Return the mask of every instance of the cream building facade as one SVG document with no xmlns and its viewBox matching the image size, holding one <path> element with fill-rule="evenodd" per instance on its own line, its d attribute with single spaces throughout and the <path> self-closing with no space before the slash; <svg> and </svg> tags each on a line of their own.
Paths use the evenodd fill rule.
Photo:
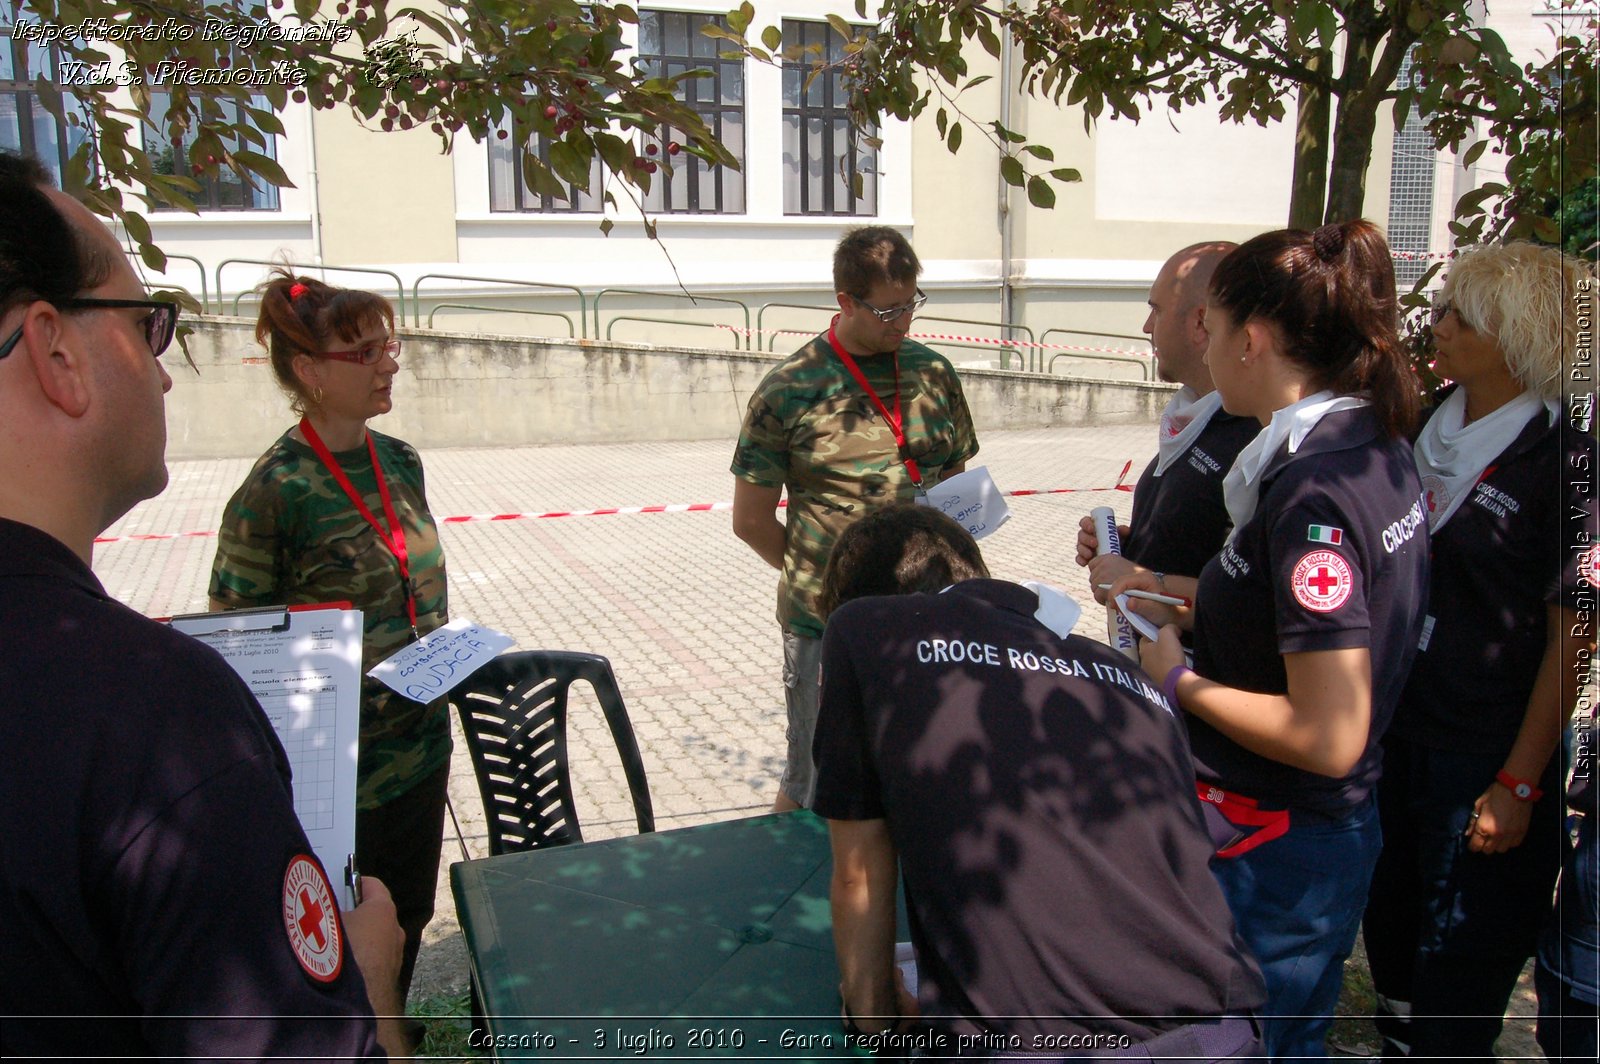
<svg viewBox="0 0 1600 1064">
<path fill-rule="evenodd" d="M 1261 128 L 1222 122 L 1212 108 L 1147 113 L 1141 122 L 1101 121 L 1087 134 L 1080 111 L 1004 90 L 1010 69 L 972 48 L 972 72 L 998 75 L 962 97 L 962 107 L 975 119 L 1000 118 L 1083 174 L 1082 183 L 1058 185 L 1055 209 L 1039 210 L 998 178 L 999 150 L 968 123 L 965 145 L 953 156 L 939 139 L 931 116 L 883 128 L 881 151 L 856 146 L 869 194 L 857 202 L 832 172 L 848 140 L 820 83 L 807 95 L 783 69 L 749 60 L 724 61 L 697 29 L 731 6 L 714 0 L 646 0 L 628 47 L 663 62 L 680 53 L 717 69 L 707 106 L 744 162 L 742 172 L 693 180 L 695 196 L 654 212 L 662 242 L 653 244 L 625 194 L 610 211 L 558 209 L 515 187 L 506 141 L 458 139 L 450 153 L 426 130 L 385 133 L 363 127 L 350 112 L 288 104 L 274 154 L 295 184 L 265 198 L 222 189 L 198 216 L 167 211 L 151 214 L 156 238 L 174 257 L 165 280 L 198 291 L 203 271 L 212 306 L 228 313 L 274 260 L 379 272 L 328 272 L 333 281 L 404 294 L 408 319 L 454 330 L 589 337 L 698 346 L 787 350 L 820 324 L 831 301 L 830 249 L 846 227 L 866 223 L 893 225 L 909 234 L 925 264 L 923 286 L 932 298 L 919 327 L 960 358 L 997 360 L 992 338 L 1041 342 L 1010 365 L 1139 378 L 1144 365 L 1053 357 L 1063 351 L 1139 350 L 1146 290 L 1162 260 L 1176 248 L 1204 239 L 1243 239 L 1286 222 L 1293 130 L 1287 123 Z M 1504 162 L 1486 154 L 1472 169 L 1396 135 L 1380 122 L 1367 183 L 1367 216 L 1405 236 L 1408 261 L 1447 251 L 1450 208 L 1462 193 L 1504 173 Z M 1505 0 L 1485 15 L 1523 62 L 1548 50 L 1557 21 L 1545 0 Z M 825 41 L 829 14 L 856 21 L 852 0 L 758 0 L 752 38 L 767 24 Z M 29 117 L 18 72 L 47 58 L 14 54 L 0 84 L 0 141 L 15 145 Z"/>
</svg>

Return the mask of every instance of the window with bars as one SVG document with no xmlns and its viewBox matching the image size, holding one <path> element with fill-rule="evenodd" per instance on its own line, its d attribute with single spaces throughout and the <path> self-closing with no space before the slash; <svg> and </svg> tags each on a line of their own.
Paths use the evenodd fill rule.
<svg viewBox="0 0 1600 1064">
<path fill-rule="evenodd" d="M 171 99 L 170 91 L 152 90 L 150 94 L 150 110 L 143 125 L 144 146 L 155 172 L 167 175 L 181 175 L 197 181 L 202 188 L 191 196 L 199 210 L 220 211 L 275 211 L 279 209 L 279 189 L 257 176 L 243 176 L 224 163 L 214 175 L 203 176 L 195 171 L 196 164 L 209 165 L 210 160 L 190 159 L 186 134 L 173 132 L 167 120 Z M 245 143 L 239 138 L 224 141 L 225 150 L 248 149 L 276 158 L 275 138 L 267 135 L 265 149 L 255 142 Z M 222 99 L 218 101 L 228 122 L 251 121 L 238 100 Z M 249 106 L 267 110 L 271 105 L 264 96 L 253 96 Z M 160 202 L 153 208 L 161 213 L 180 209 Z"/>
<path fill-rule="evenodd" d="M 711 75 L 686 80 L 680 88 L 680 98 L 702 118 L 715 138 L 742 164 L 745 157 L 745 99 L 743 58 L 722 59 L 723 43 L 700 32 L 707 25 L 728 28 L 725 15 L 651 10 L 639 11 L 639 63 L 643 76 L 670 77 L 695 69 L 709 70 Z M 738 214 L 745 212 L 744 172 L 713 166 L 687 152 L 668 157 L 668 144 L 682 138 L 669 128 L 663 130 L 656 157 L 666 163 L 653 177 L 644 201 L 647 209 L 657 213 Z"/>
<path fill-rule="evenodd" d="M 506 118 L 494 125 L 489 141 L 490 211 L 495 212 L 559 213 L 598 213 L 602 211 L 603 167 L 597 154 L 591 165 L 588 190 L 581 190 L 574 184 L 567 185 L 565 199 L 548 192 L 541 192 L 528 184 L 523 174 L 519 144 L 549 166 L 553 142 L 548 135 L 531 132 L 519 124 L 513 129 Z M 511 133 L 503 140 L 498 135 L 502 129 Z"/>
<path fill-rule="evenodd" d="M 867 134 L 852 125 L 846 106 L 847 97 L 838 65 L 844 58 L 844 40 L 828 23 L 785 19 L 782 25 L 784 46 L 816 47 L 799 60 L 783 64 L 783 122 L 784 214 L 870 216 L 876 215 L 878 164 L 877 150 L 864 142 Z M 821 72 L 811 76 L 818 59 L 827 64 Z"/>
<path fill-rule="evenodd" d="M 12 38 L 10 22 L 0 25 L 0 145 L 37 158 L 51 170 L 59 186 L 68 159 L 90 139 L 88 111 L 70 91 L 62 93 L 65 114 L 78 120 L 58 119 L 42 106 L 34 89 L 38 77 L 59 87 L 63 80 L 58 76 L 59 52 L 54 46 Z"/>
<path fill-rule="evenodd" d="M 1393 145 L 1387 235 L 1391 251 L 1398 253 L 1394 264 L 1397 286 L 1402 293 L 1410 289 L 1431 264 L 1426 258 L 1432 231 L 1437 152 L 1414 104 L 1401 127 L 1396 131 Z M 1411 84 L 1412 60 L 1408 54 L 1397 79 L 1398 88 Z"/>
</svg>

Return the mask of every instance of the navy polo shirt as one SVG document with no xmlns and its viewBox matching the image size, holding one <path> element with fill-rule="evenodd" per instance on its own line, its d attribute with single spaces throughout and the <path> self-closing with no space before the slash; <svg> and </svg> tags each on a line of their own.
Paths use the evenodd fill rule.
<svg viewBox="0 0 1600 1064">
<path fill-rule="evenodd" d="M 1394 735 L 1428 746 L 1494 756 L 1508 753 L 1519 729 L 1547 645 L 1547 605 L 1559 603 L 1584 615 L 1592 639 L 1596 594 L 1592 568 L 1585 568 L 1596 543 L 1596 440 L 1557 419 L 1553 425 L 1542 408 L 1503 453 L 1497 456 L 1445 526 L 1432 538 L 1433 564 L 1429 607 L 1418 656 L 1394 723 Z"/>
<path fill-rule="evenodd" d="M 1136 485 L 1128 536 L 1122 540 L 1123 554 L 1141 566 L 1161 572 L 1194 577 L 1221 548 L 1232 525 L 1223 499 L 1222 482 L 1240 451 L 1261 431 L 1262 425 L 1254 418 L 1236 417 L 1218 409 L 1188 450 L 1176 459 L 1159 478 L 1154 474 L 1160 457 L 1151 460 Z"/>
<path fill-rule="evenodd" d="M 0 843 L 0 999 L 8 1016 L 0 1026 L 0 1051 L 20 1056 L 301 1059 L 381 1056 L 365 988 L 293 808 L 287 760 L 264 714 L 241 680 L 212 649 L 110 600 L 90 570 L 59 541 L 27 525 L 0 519 Z"/>
<path fill-rule="evenodd" d="M 1097 1031 L 1143 1039 L 1193 1017 L 1243 1012 L 1264 999 L 1259 976 L 1246 957 L 1209 864 L 1213 850 L 1193 794 L 1193 772 L 1182 728 L 1152 679 L 1106 646 L 1081 637 L 1060 638 L 1033 618 L 1038 598 L 1026 588 L 998 580 L 963 581 L 943 594 L 864 598 L 847 603 L 832 615 L 824 633 L 821 705 L 813 746 L 817 765 L 816 813 L 835 820 L 885 819 L 898 854 L 921 983 L 922 1018 L 951 1033 L 999 1032 L 1029 1035 Z"/>
<path fill-rule="evenodd" d="M 1260 500 L 1254 516 L 1202 571 L 1196 598 L 1195 669 L 1203 676 L 1225 685 L 1278 696 L 1288 692 L 1283 654 L 1366 647 L 1371 654 L 1373 715 L 1366 750 L 1350 774 L 1335 780 L 1253 754 L 1195 716 L 1187 716 L 1199 777 L 1273 808 L 1289 807 L 1337 818 L 1367 799 L 1381 771 L 1380 739 L 1389 724 L 1417 646 L 1428 587 L 1427 531 L 1419 478 L 1409 442 L 1386 436 L 1369 408 L 1328 413 L 1314 428 L 1293 457 L 1282 448 L 1262 474 Z"/>
</svg>

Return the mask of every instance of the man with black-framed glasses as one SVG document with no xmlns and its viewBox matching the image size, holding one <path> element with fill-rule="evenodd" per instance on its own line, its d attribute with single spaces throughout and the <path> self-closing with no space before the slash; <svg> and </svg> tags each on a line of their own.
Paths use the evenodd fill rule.
<svg viewBox="0 0 1600 1064">
<path fill-rule="evenodd" d="M 373 1057 L 406 1048 L 399 1021 L 373 1018 L 400 1012 L 396 986 L 403 936 L 382 883 L 363 881 L 366 903 L 341 915 L 294 811 L 286 758 L 263 711 L 233 670 L 210 648 L 113 602 L 90 569 L 95 538 L 136 504 L 166 487 L 164 395 L 173 382 L 156 358 L 172 340 L 178 308 L 149 298 L 109 230 L 79 203 L 49 186 L 49 174 L 35 160 L 0 151 L 0 792 L 0 1037 L 0 1056 L 280 1059 Z"/>
<path fill-rule="evenodd" d="M 812 741 L 818 706 L 822 621 L 816 606 L 823 571 L 835 540 L 854 521 L 889 504 L 914 501 L 937 482 L 962 471 L 979 448 L 960 381 L 946 358 L 908 338 L 914 315 L 927 299 L 916 283 L 922 267 L 906 238 L 892 227 L 874 226 L 849 230 L 834 249 L 833 278 L 839 312 L 827 330 L 769 371 L 751 398 L 731 468 L 736 478 L 732 519 L 734 533 L 780 573 L 777 616 L 783 631 L 787 754 L 775 810 L 810 806 L 814 787 Z M 774 512 L 785 489 L 789 494 L 785 522 Z"/>
</svg>

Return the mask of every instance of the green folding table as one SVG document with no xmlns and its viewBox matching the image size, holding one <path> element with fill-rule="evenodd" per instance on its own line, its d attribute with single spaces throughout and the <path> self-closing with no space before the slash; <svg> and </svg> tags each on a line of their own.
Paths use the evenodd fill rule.
<svg viewBox="0 0 1600 1064">
<path fill-rule="evenodd" d="M 846 1044 L 841 1028 L 829 904 L 831 859 L 825 823 L 811 814 L 799 811 L 456 863 L 451 868 L 452 887 L 486 1023 L 486 1033 L 478 1038 L 503 1059 L 617 1059 L 679 1057 L 732 1060 L 834 1060 L 869 1055 Z"/>
</svg>

